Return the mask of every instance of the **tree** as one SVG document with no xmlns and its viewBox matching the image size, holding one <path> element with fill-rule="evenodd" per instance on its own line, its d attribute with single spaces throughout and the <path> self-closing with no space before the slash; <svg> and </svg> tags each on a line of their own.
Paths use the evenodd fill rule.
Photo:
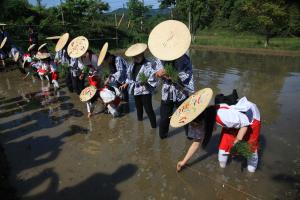
<svg viewBox="0 0 300 200">
<path fill-rule="evenodd" d="M 130 21 L 133 25 L 134 30 L 142 32 L 143 30 L 143 19 L 145 15 L 145 13 L 152 7 L 150 6 L 145 6 L 142 1 L 136 0 L 129 0 L 127 4 L 128 10 L 128 16 Z"/>
<path fill-rule="evenodd" d="M 258 23 L 260 32 L 261 32 L 265 35 L 266 41 L 265 46 L 266 48 L 269 44 L 269 39 L 279 34 L 285 29 L 287 28 L 287 22 L 288 22 L 286 10 L 282 7 L 281 6 L 274 3 L 268 2 L 267 3 L 263 3 L 258 10 L 258 14 L 256 18 Z"/>
<path fill-rule="evenodd" d="M 67 21 L 71 23 L 78 23 L 79 20 L 82 21 L 90 22 L 92 20 L 99 19 L 103 11 L 108 11 L 109 7 L 108 3 L 103 2 L 100 0 L 66 0 L 66 2 L 61 4 L 60 6 L 61 6 L 64 12 L 64 16 L 66 20 Z"/>
</svg>

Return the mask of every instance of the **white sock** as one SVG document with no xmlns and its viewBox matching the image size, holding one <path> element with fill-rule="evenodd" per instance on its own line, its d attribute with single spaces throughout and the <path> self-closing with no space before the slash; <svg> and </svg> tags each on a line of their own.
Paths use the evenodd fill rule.
<svg viewBox="0 0 300 200">
<path fill-rule="evenodd" d="M 218 158 L 220 167 L 223 168 L 227 167 L 226 166 L 227 160 L 228 160 L 229 152 L 225 152 L 224 150 L 220 149 L 219 148 Z"/>
</svg>

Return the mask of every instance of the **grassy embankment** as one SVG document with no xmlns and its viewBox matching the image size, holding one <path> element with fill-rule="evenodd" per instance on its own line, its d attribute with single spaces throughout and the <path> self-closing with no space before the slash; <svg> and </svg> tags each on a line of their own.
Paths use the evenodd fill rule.
<svg viewBox="0 0 300 200">
<path fill-rule="evenodd" d="M 296 51 L 300 51 L 300 37 L 276 37 L 271 39 L 268 47 L 265 48 L 265 38 L 261 35 L 250 33 L 238 33 L 229 31 L 221 30 L 205 30 L 198 33 L 193 39 L 193 45 L 214 46 L 219 47 L 242 48 L 255 48 L 274 50 L 283 50 Z"/>
</svg>

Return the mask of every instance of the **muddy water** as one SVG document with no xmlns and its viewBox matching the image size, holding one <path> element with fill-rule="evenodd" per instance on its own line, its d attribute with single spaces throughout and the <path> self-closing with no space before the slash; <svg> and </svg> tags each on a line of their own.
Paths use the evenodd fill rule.
<svg viewBox="0 0 300 200">
<path fill-rule="evenodd" d="M 223 170 L 219 168 L 217 160 L 217 147 L 220 130 L 215 132 L 207 149 L 200 152 L 190 161 L 190 166 L 178 174 L 175 170 L 176 162 L 183 156 L 190 144 L 186 139 L 182 129 L 171 129 L 169 138 L 160 141 L 157 130 L 151 129 L 147 116 L 143 122 L 137 122 L 133 99 L 130 99 L 130 112 L 117 119 L 105 114 L 98 114 L 89 120 L 86 116 L 86 109 L 75 94 L 70 94 L 62 83 L 61 93 L 56 93 L 49 89 L 46 81 L 30 79 L 21 82 L 19 71 L 0 73 L 0 121 L 1 141 L 5 148 L 11 167 L 11 180 L 22 198 L 30 200 L 47 199 L 149 199 L 295 199 L 299 197 L 300 167 L 300 123 L 300 57 L 288 57 L 253 55 L 192 50 L 191 54 L 194 66 L 196 88 L 211 87 L 215 93 L 229 93 L 233 88 L 237 89 L 240 96 L 246 96 L 258 105 L 261 111 L 263 123 L 260 154 L 261 158 L 259 168 L 256 173 L 250 174 L 243 167 L 243 161 L 234 160 Z M 154 108 L 159 121 L 160 91 L 157 91 L 153 99 Z"/>
</svg>

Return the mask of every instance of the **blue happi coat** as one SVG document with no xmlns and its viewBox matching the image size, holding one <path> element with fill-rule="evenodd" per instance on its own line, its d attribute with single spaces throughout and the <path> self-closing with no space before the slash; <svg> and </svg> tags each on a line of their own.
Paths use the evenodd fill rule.
<svg viewBox="0 0 300 200">
<path fill-rule="evenodd" d="M 129 85 L 129 90 L 128 88 L 129 94 L 136 95 L 143 95 L 152 93 L 158 83 L 158 79 L 155 77 L 155 73 L 157 70 L 153 67 L 155 67 L 151 62 L 145 59 L 136 77 L 136 80 L 133 80 L 133 77 L 134 63 L 129 66 L 127 72 L 127 76 L 126 83 L 130 84 Z M 140 78 L 141 73 L 144 73 L 148 78 L 149 76 L 147 84 L 142 84 Z"/>
<path fill-rule="evenodd" d="M 122 57 L 118 56 L 116 56 L 115 59 L 115 72 L 114 72 L 111 74 L 110 75 L 109 84 L 114 85 L 122 84 L 125 83 L 127 76 L 127 63 Z"/>
<path fill-rule="evenodd" d="M 190 94 L 194 93 L 194 82 L 192 68 L 192 64 L 189 57 L 186 54 L 181 57 L 173 61 L 173 63 L 178 72 L 178 76 L 180 80 L 179 79 L 178 83 L 174 83 L 169 80 L 165 78 L 162 78 L 163 83 L 162 88 L 162 99 L 163 101 L 167 101 L 180 102 L 186 99 Z M 157 71 L 162 68 L 165 63 L 165 62 L 158 59 L 154 61 L 155 69 L 156 67 Z"/>
</svg>

